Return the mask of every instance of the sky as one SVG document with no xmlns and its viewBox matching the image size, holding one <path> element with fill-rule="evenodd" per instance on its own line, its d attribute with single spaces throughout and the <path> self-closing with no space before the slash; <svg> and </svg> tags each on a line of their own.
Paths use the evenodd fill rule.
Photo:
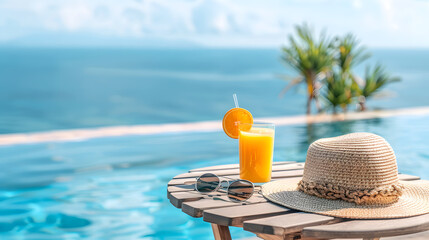
<svg viewBox="0 0 429 240">
<path fill-rule="evenodd" d="M 127 46 L 149 47 L 158 46 L 183 47 L 192 46 L 215 47 L 277 47 L 284 44 L 288 35 L 293 32 L 294 26 L 305 22 L 314 27 L 316 31 L 325 30 L 328 34 L 339 35 L 352 32 L 368 47 L 399 48 L 429 48 L 429 0 L 245 0 L 89 0 L 0 0 L 0 45 L 7 46 Z"/>
</svg>

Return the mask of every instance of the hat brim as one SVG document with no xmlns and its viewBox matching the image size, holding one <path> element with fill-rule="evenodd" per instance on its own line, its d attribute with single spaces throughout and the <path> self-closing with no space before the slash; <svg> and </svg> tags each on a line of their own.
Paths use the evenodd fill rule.
<svg viewBox="0 0 429 240">
<path fill-rule="evenodd" d="M 399 181 L 404 187 L 404 193 L 397 202 L 391 204 L 374 206 L 368 205 L 360 205 L 340 200 L 331 200 L 309 195 L 297 189 L 297 185 L 300 179 L 294 178 L 268 182 L 262 186 L 262 193 L 264 197 L 273 202 L 291 209 L 331 216 L 344 218 L 365 219 L 398 218 L 415 216 L 429 213 L 429 181 L 420 180 L 418 181 Z"/>
</svg>

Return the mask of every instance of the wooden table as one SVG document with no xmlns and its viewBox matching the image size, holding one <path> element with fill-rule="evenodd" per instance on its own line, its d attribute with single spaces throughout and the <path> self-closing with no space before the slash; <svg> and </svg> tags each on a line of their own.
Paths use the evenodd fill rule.
<svg viewBox="0 0 429 240">
<path fill-rule="evenodd" d="M 167 194 L 170 201 L 176 208 L 181 208 L 184 213 L 196 218 L 203 217 L 204 221 L 211 223 L 215 239 L 227 240 L 231 238 L 229 226 L 241 227 L 245 230 L 255 233 L 259 237 L 265 239 L 324 239 L 351 238 L 378 239 L 382 237 L 404 235 L 429 230 L 429 214 L 414 217 L 397 219 L 361 220 L 354 220 L 337 218 L 292 210 L 267 201 L 261 194 L 255 193 L 245 204 L 230 202 L 225 195 L 220 193 L 215 193 L 211 196 L 203 195 L 194 190 L 194 184 L 198 176 L 208 172 L 231 178 L 239 178 L 239 164 L 230 164 L 194 169 L 174 177 L 168 184 Z M 302 177 L 304 163 L 288 162 L 274 162 L 272 176 L 273 180 L 288 178 Z M 400 180 L 413 181 L 419 181 L 419 177 L 399 173 Z"/>
</svg>

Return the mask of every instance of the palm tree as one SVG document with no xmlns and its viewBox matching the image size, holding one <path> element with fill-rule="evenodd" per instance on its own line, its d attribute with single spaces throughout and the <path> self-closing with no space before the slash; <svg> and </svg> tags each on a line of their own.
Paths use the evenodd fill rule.
<svg viewBox="0 0 429 240">
<path fill-rule="evenodd" d="M 352 68 L 363 62 L 371 56 L 371 54 L 367 52 L 366 47 L 360 46 L 360 42 L 355 38 L 353 34 L 348 34 L 343 37 L 336 37 L 335 44 L 338 52 L 337 57 L 337 62 L 341 70 L 342 74 L 346 75 L 355 81 L 358 79 L 354 73 L 352 72 Z"/>
<path fill-rule="evenodd" d="M 345 113 L 348 106 L 352 103 L 356 93 L 356 89 L 351 86 L 355 85 L 360 80 L 352 71 L 353 68 L 370 57 L 370 55 L 363 46 L 360 46 L 359 42 L 351 33 L 344 36 L 335 38 L 334 43 L 336 50 L 336 62 L 337 66 L 333 68 L 333 73 L 329 76 L 327 78 L 325 82 L 325 90 L 323 96 L 328 106 L 332 108 L 334 115 L 337 111 L 337 107 L 341 107 Z"/>
<path fill-rule="evenodd" d="M 311 104 L 313 100 L 315 100 L 318 111 L 322 111 L 318 99 L 318 92 L 321 80 L 324 79 L 331 70 L 335 60 L 334 57 L 334 51 L 332 41 L 326 37 L 324 33 L 321 33 L 318 39 L 313 36 L 310 28 L 305 23 L 301 26 L 296 26 L 295 28 L 297 36 L 289 35 L 289 45 L 282 48 L 283 53 L 282 60 L 290 66 L 301 75 L 293 80 L 290 84 L 283 89 L 281 95 L 287 91 L 291 87 L 300 83 L 305 83 L 307 86 L 307 114 L 311 114 Z"/>
<path fill-rule="evenodd" d="M 395 82 L 400 81 L 400 77 L 394 77 L 390 76 L 380 64 L 378 64 L 372 69 L 367 67 L 365 72 L 364 83 L 360 85 L 356 83 L 354 85 L 354 89 L 356 89 L 358 93 L 359 97 L 359 103 L 362 111 L 366 110 L 366 100 L 371 97 L 378 93 L 380 89 L 386 86 L 386 84 Z"/>
<path fill-rule="evenodd" d="M 334 114 L 338 113 L 337 112 L 337 107 L 341 107 L 344 113 L 345 111 L 346 113 L 348 105 L 352 103 L 354 95 L 355 95 L 353 90 L 351 86 L 353 81 L 347 76 L 341 73 L 335 72 L 331 75 L 325 79 L 326 87 L 323 96 L 325 100 L 328 104 L 326 105 L 331 107 Z"/>
</svg>

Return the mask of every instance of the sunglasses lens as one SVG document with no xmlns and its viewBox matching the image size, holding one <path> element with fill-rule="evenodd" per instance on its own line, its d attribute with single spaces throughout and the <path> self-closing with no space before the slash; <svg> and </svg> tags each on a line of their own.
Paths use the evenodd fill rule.
<svg viewBox="0 0 429 240">
<path fill-rule="evenodd" d="M 228 196 L 230 200 L 238 202 L 246 201 L 248 199 L 252 196 L 254 191 L 254 187 L 252 183 L 246 180 L 239 180 L 230 184 L 229 188 L 228 189 Z"/>
<path fill-rule="evenodd" d="M 196 184 L 196 190 L 199 192 L 204 193 L 214 192 L 219 185 L 220 181 L 219 177 L 214 174 L 208 173 L 204 173 L 206 174 L 201 175 L 197 181 Z"/>
</svg>

